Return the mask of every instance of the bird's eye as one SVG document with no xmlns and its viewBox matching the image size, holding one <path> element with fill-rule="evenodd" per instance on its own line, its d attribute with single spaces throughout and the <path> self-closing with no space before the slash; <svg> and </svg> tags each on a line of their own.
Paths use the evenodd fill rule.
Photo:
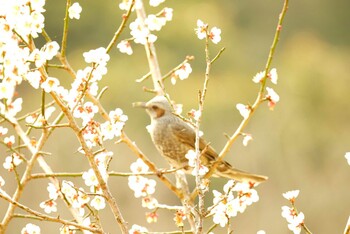
<svg viewBox="0 0 350 234">
<path fill-rule="evenodd" d="M 156 111 L 157 110 L 159 109 L 158 106 L 154 105 L 151 107 L 151 108 Z"/>
</svg>

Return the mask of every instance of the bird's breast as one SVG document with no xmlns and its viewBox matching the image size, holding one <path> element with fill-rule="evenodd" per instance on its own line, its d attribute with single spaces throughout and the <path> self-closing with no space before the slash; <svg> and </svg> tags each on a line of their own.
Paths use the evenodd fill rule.
<svg viewBox="0 0 350 234">
<path fill-rule="evenodd" d="M 180 142 L 178 138 L 174 134 L 168 124 L 164 123 L 154 122 L 156 123 L 152 123 L 150 134 L 153 142 L 155 146 L 162 156 L 166 158 L 169 163 L 174 167 L 182 167 L 187 165 L 188 161 L 185 157 L 186 153 L 191 149 L 191 147 Z"/>
</svg>

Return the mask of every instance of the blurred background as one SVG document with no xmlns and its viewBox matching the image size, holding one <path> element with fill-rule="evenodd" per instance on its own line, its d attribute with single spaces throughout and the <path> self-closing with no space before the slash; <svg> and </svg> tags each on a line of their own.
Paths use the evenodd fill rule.
<svg viewBox="0 0 350 234">
<path fill-rule="evenodd" d="M 269 84 L 280 96 L 280 101 L 272 112 L 265 103 L 260 106 L 245 131 L 253 135 L 254 140 L 245 148 L 239 138 L 225 159 L 240 169 L 269 176 L 269 180 L 257 188 L 261 200 L 231 221 L 235 233 L 255 233 L 259 230 L 264 230 L 268 233 L 290 233 L 285 220 L 281 216 L 281 206 L 290 204 L 282 196 L 283 192 L 296 189 L 301 191 L 296 203 L 298 210 L 304 212 L 306 225 L 315 233 L 342 233 L 350 213 L 349 185 L 350 167 L 344 158 L 345 152 L 350 151 L 350 108 L 349 104 L 350 18 L 348 13 L 350 2 L 346 0 L 330 1 L 291 1 L 272 66 L 277 68 L 279 78 L 277 86 Z M 169 1 L 156 8 L 147 8 L 147 13 L 157 13 L 164 7 L 174 8 L 174 18 L 157 35 L 156 47 L 162 74 L 166 73 L 184 60 L 188 54 L 196 57 L 191 63 L 193 72 L 187 80 L 180 81 L 174 86 L 167 79 L 166 88 L 172 99 L 183 104 L 184 113 L 197 108 L 197 95 L 203 84 L 205 71 L 204 42 L 197 39 L 194 32 L 198 18 L 212 26 L 216 26 L 222 29 L 222 40 L 218 45 L 210 44 L 210 50 L 212 58 L 223 46 L 225 51 L 212 68 L 201 128 L 205 137 L 218 152 L 226 143 L 225 133 L 232 134 L 242 119 L 235 107 L 237 103 L 254 103 L 259 87 L 250 80 L 258 72 L 264 69 L 283 1 L 267 0 L 207 0 Z M 99 85 L 109 87 L 101 102 L 108 111 L 120 107 L 129 116 L 125 129 L 128 136 L 161 168 L 167 168 L 166 164 L 155 149 L 145 128 L 149 123 L 149 118 L 143 110 L 133 109 L 131 103 L 137 101 L 145 101 L 152 98 L 152 94 L 143 92 L 141 87 L 153 88 L 150 79 L 141 84 L 134 81 L 149 72 L 143 46 L 133 44 L 134 54 L 130 56 L 121 53 L 115 48 L 111 51 L 107 74 Z M 75 70 L 86 67 L 82 53 L 102 46 L 106 47 L 120 23 L 122 11 L 118 7 L 119 1 L 106 0 L 102 1 L 79 1 L 83 9 L 80 20 L 71 20 L 68 39 L 68 59 Z M 160 210 L 157 224 L 147 224 L 144 213 L 150 211 L 141 207 L 141 199 L 135 199 L 133 193 L 127 186 L 127 178 L 114 177 L 109 179 L 111 189 L 127 222 L 145 226 L 151 231 L 163 231 L 176 230 L 172 212 Z M 44 150 L 53 154 L 45 157 L 55 172 L 75 172 L 87 170 L 88 164 L 85 158 L 76 152 L 78 145 L 76 138 L 68 129 L 56 129 Z M 61 42 L 65 1 L 47 1 L 45 28 L 52 39 Z M 41 210 L 39 202 L 48 199 L 47 180 L 36 180 L 28 185 L 20 201 L 36 210 Z M 106 146 L 115 153 L 110 168 L 115 171 L 127 172 L 131 163 L 136 160 L 136 156 L 123 144 L 116 145 L 112 142 Z M 17 91 L 25 98 L 22 114 L 40 107 L 40 95 L 24 85 Z M 179 205 L 178 199 L 159 182 L 155 196 L 160 203 Z M 112 217 L 110 209 L 101 211 L 104 230 L 109 233 L 121 233 Z M 15 188 L 13 175 L 1 168 L 0 173 L 6 180 L 5 188 L 11 195 Z M 30 220 L 41 227 L 42 233 L 57 233 L 60 225 Z M 15 219 L 10 224 L 8 233 L 19 233 L 29 220 Z M 68 85 L 71 79 L 65 72 L 50 70 L 50 75 L 60 78 L 61 83 Z M 226 179 L 213 179 L 211 189 L 221 190 Z M 58 211 L 62 218 L 72 219 L 59 202 Z M 2 218 L 8 205 L 0 200 L 0 215 Z M 119 39 L 131 38 L 127 27 Z M 207 205 L 211 204 L 212 195 L 211 191 L 207 195 Z M 84 186 L 81 179 L 72 179 L 77 185 Z M 213 233 L 226 233 L 225 229 L 216 228 Z M 194 185 L 194 179 L 188 176 L 192 189 Z M 3 160 L 7 153 L 2 152 Z M 42 172 L 39 167 L 34 171 Z"/>
</svg>

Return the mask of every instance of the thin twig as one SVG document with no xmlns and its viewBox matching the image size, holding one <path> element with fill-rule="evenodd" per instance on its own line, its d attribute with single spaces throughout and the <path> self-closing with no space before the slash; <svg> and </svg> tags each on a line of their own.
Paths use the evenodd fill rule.
<svg viewBox="0 0 350 234">
<path fill-rule="evenodd" d="M 151 72 L 149 72 L 140 78 L 135 80 L 136 82 L 140 83 L 147 79 L 151 77 Z"/>
<path fill-rule="evenodd" d="M 63 33 L 61 45 L 61 56 L 64 57 L 65 57 L 66 53 L 67 40 L 69 24 L 69 15 L 68 11 L 71 4 L 71 0 L 67 0 L 66 3 L 65 15 L 64 20 Z"/>
<path fill-rule="evenodd" d="M 17 207 L 35 216 L 24 216 L 20 218 L 33 218 L 38 219 L 42 221 L 47 221 L 59 223 L 66 225 L 71 225 L 83 230 L 87 230 L 96 233 L 103 233 L 100 229 L 84 226 L 74 222 L 69 221 L 54 217 L 46 215 L 31 209 L 28 207 L 20 203 L 13 200 L 9 197 L 1 193 L 0 194 L 0 198 L 1 198 L 7 201 Z M 16 214 L 17 215 L 13 215 L 13 217 L 20 217 L 20 215 Z"/>
<path fill-rule="evenodd" d="M 162 77 L 162 79 L 163 81 L 172 75 L 175 71 L 179 69 L 186 63 L 194 59 L 194 56 L 186 56 L 185 60 L 182 62 L 177 66 L 171 70 L 166 74 Z"/>
<path fill-rule="evenodd" d="M 100 92 L 97 96 L 97 100 L 100 100 L 103 94 L 108 90 L 108 86 L 106 86 L 102 88 Z"/>
<path fill-rule="evenodd" d="M 350 234 L 350 215 L 347 222 L 347 223 L 345 227 L 344 233 L 342 234 Z"/>
<path fill-rule="evenodd" d="M 223 47 L 211 61 L 210 63 L 213 64 L 221 55 L 225 50 L 225 47 Z"/>
<path fill-rule="evenodd" d="M 260 88 L 260 90 L 254 103 L 251 107 L 250 113 L 249 114 L 247 118 L 243 119 L 238 127 L 234 133 L 229 139 L 219 154 L 219 156 L 217 160 L 212 166 L 208 172 L 205 176 L 205 178 L 209 178 L 214 172 L 216 168 L 226 155 L 235 141 L 241 133 L 248 123 L 256 109 L 258 108 L 261 102 L 264 98 L 263 96 L 265 83 L 263 82 Z M 285 0 L 278 22 L 277 27 L 272 45 L 270 49 L 269 55 L 267 60 L 266 67 L 265 71 L 269 70 L 276 46 L 277 46 L 283 21 L 288 8 L 288 4 L 289 0 Z M 192 193 L 192 198 L 194 198 L 196 194 Z M 267 76 L 267 73 L 265 72 L 265 76 Z"/>
<path fill-rule="evenodd" d="M 155 91 L 160 95 L 164 95 L 163 91 L 163 87 L 162 78 L 158 61 L 155 47 L 153 43 L 149 42 L 148 42 L 146 43 L 145 44 L 145 48 L 148 61 L 151 75 L 152 75 L 153 86 Z M 146 27 L 145 24 L 146 15 L 145 10 L 143 4 L 140 8 L 136 9 L 137 17 L 140 21 L 141 25 L 141 27 Z"/>
<path fill-rule="evenodd" d="M 199 116 L 196 122 L 195 127 L 196 138 L 195 139 L 196 162 L 195 166 L 196 174 L 196 192 L 198 196 L 198 216 L 196 220 L 196 233 L 203 233 L 203 220 L 205 215 L 204 192 L 201 185 L 202 183 L 202 177 L 199 173 L 201 162 L 200 139 L 200 128 L 201 118 L 204 108 L 204 103 L 206 95 L 209 80 L 210 76 L 211 63 L 209 51 L 209 35 L 207 31 L 205 46 L 205 54 L 206 66 L 205 77 L 203 85 L 203 89 L 199 93 L 198 99 L 199 103 Z M 208 26 L 205 30 L 208 31 Z"/>
<path fill-rule="evenodd" d="M 129 177 L 130 176 L 157 176 L 165 174 L 171 174 L 182 168 L 176 168 L 178 169 L 160 170 L 157 172 L 147 172 L 141 173 L 121 172 L 114 172 L 112 171 L 108 172 L 108 175 L 111 176 Z M 65 172 L 67 173 L 49 173 L 51 174 L 43 173 L 37 173 L 33 174 L 28 178 L 29 180 L 34 179 L 40 179 L 52 177 L 81 177 L 83 174 L 83 172 L 71 173 Z"/>
<path fill-rule="evenodd" d="M 120 25 L 106 49 L 106 52 L 109 53 L 110 51 L 115 45 L 117 41 L 117 40 L 125 27 L 128 20 L 132 11 L 133 7 L 135 3 L 135 0 L 132 0 L 129 8 L 127 12 L 123 15 L 121 24 Z"/>
</svg>

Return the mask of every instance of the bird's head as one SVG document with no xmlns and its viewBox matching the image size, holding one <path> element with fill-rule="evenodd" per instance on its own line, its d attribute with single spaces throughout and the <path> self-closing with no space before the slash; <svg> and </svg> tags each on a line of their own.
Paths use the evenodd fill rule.
<svg viewBox="0 0 350 234">
<path fill-rule="evenodd" d="M 133 106 L 136 107 L 140 107 L 145 108 L 145 109 L 152 119 L 157 119 L 169 114 L 171 114 L 173 110 L 168 100 L 163 96 L 156 96 L 149 101 L 145 103 L 146 102 L 141 102 L 133 103 Z"/>
</svg>

